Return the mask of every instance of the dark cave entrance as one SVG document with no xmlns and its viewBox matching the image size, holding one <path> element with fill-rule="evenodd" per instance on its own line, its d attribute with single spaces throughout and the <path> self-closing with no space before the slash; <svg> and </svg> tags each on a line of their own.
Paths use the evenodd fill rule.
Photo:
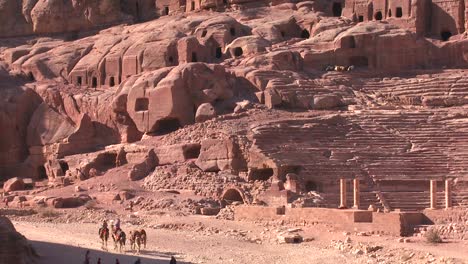
<svg viewBox="0 0 468 264">
<path fill-rule="evenodd" d="M 445 30 L 441 32 L 440 35 L 442 41 L 447 41 L 452 37 L 452 33 L 450 31 L 446 30 Z"/>
<path fill-rule="evenodd" d="M 333 16 L 336 17 L 340 17 L 342 13 L 342 4 L 338 2 L 334 2 L 332 8 Z"/>
<path fill-rule="evenodd" d="M 178 119 L 176 118 L 166 118 L 168 119 L 163 119 L 156 122 L 154 132 L 157 135 L 164 135 L 175 131 L 182 127 Z"/>
<path fill-rule="evenodd" d="M 47 173 L 45 168 L 44 166 L 40 166 L 37 168 L 38 178 L 40 180 L 48 179 Z"/>
</svg>

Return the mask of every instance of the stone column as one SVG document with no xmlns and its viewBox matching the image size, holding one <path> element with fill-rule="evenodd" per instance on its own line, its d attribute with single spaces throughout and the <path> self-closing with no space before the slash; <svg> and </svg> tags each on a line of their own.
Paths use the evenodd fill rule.
<svg viewBox="0 0 468 264">
<path fill-rule="evenodd" d="M 430 180 L 430 209 L 436 209 L 437 207 L 437 181 L 435 180 Z"/>
<path fill-rule="evenodd" d="M 360 205 L 360 186 L 359 179 L 355 178 L 353 181 L 353 187 L 354 194 L 353 199 L 354 197 L 354 203 L 353 208 L 355 209 L 359 209 Z"/>
<path fill-rule="evenodd" d="M 451 180 L 447 180 L 449 179 L 445 180 L 445 205 L 446 209 L 451 208 L 452 206 L 452 185 Z"/>
<path fill-rule="evenodd" d="M 340 204 L 339 208 L 347 208 L 347 196 L 346 183 L 346 179 L 340 179 Z"/>
</svg>

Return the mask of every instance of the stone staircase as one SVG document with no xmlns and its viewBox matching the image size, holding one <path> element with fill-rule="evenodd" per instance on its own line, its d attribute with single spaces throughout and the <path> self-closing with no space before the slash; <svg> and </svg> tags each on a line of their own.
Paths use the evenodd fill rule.
<svg viewBox="0 0 468 264">
<path fill-rule="evenodd" d="M 328 195 L 330 208 L 338 206 L 339 200 L 339 178 L 352 179 L 358 176 L 370 188 L 362 191 L 361 196 L 389 209 L 420 210 L 429 207 L 428 189 L 418 190 L 407 190 L 408 193 L 379 189 L 379 183 L 396 181 L 404 187 L 406 182 L 420 181 L 427 182 L 432 179 L 440 180 L 462 178 L 467 175 L 468 153 L 468 125 L 464 114 L 454 115 L 447 109 L 419 110 L 400 110 L 364 110 L 353 113 L 346 113 L 275 121 L 252 127 L 252 136 L 255 148 L 272 160 L 284 165 L 300 166 L 302 169 L 300 173 L 306 179 L 327 186 L 335 186 L 332 190 L 336 195 Z M 460 185 L 454 192 L 454 203 L 466 206 L 468 187 Z M 378 196 L 375 200 L 370 194 L 363 194 L 367 191 Z M 443 203 L 443 193 L 440 199 Z"/>
</svg>

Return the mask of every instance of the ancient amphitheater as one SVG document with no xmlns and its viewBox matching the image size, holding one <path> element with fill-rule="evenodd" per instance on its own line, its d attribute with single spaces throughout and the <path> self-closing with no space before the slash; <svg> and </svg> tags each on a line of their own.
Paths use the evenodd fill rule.
<svg viewBox="0 0 468 264">
<path fill-rule="evenodd" d="M 123 211 L 131 204 L 140 211 L 165 208 L 156 197 L 166 191 L 190 197 L 187 207 L 191 214 L 221 215 L 230 209 L 235 219 L 242 221 L 283 221 L 307 225 L 321 223 L 346 231 L 378 232 L 389 235 L 411 235 L 427 225 L 457 223 L 465 226 L 459 239 L 468 239 L 468 71 L 468 0 L 222 0 L 83 0 L 61 1 L 31 0 L 0 0 L 0 180 L 3 205 L 22 211 L 45 207 L 60 210 L 77 210 L 93 201 Z M 29 248 L 23 260 L 28 264 L 31 253 Z M 0 256 L 9 257 L 0 245 Z"/>
</svg>

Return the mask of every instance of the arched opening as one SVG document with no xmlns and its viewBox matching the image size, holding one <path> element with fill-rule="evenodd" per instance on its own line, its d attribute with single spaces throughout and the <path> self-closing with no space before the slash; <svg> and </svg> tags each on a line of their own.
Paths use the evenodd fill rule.
<svg viewBox="0 0 468 264">
<path fill-rule="evenodd" d="M 164 135 L 173 132 L 177 130 L 182 127 L 181 126 L 179 120 L 175 118 L 166 118 L 168 119 L 164 119 L 157 121 L 155 125 L 153 130 L 156 135 Z"/>
<path fill-rule="evenodd" d="M 60 160 L 59 163 L 61 169 L 65 176 L 65 173 L 69 170 L 69 166 L 68 163 L 62 160 Z"/>
<path fill-rule="evenodd" d="M 231 36 L 236 36 L 236 29 L 232 27 L 231 26 L 230 31 Z"/>
<path fill-rule="evenodd" d="M 195 144 L 191 145 L 188 146 L 188 147 L 184 149 L 183 154 L 185 159 L 196 159 L 199 157 L 201 148 L 201 145 Z"/>
<path fill-rule="evenodd" d="M 111 87 L 115 86 L 115 81 L 114 77 L 110 77 L 109 82 L 109 86 Z"/>
<path fill-rule="evenodd" d="M 340 17 L 342 13 L 342 4 L 338 2 L 334 2 L 332 8 L 333 16 L 336 17 Z"/>
<path fill-rule="evenodd" d="M 396 15 L 394 15 L 398 18 L 401 18 L 403 15 L 402 7 L 397 7 L 396 10 Z"/>
<path fill-rule="evenodd" d="M 383 16 L 381 11 L 377 11 L 379 12 L 376 12 L 374 16 L 375 20 L 378 20 L 379 21 L 383 19 Z"/>
<path fill-rule="evenodd" d="M 442 31 L 440 34 L 442 41 L 448 41 L 452 35 L 453 34 L 449 31 Z"/>
<path fill-rule="evenodd" d="M 364 16 L 360 15 L 359 17 L 358 15 L 358 20 L 359 22 L 363 22 L 364 20 Z"/>
<path fill-rule="evenodd" d="M 191 62 L 197 62 L 198 61 L 197 54 L 196 52 L 192 52 L 192 55 Z"/>
<path fill-rule="evenodd" d="M 303 29 L 301 33 L 301 38 L 306 39 L 310 38 L 310 34 L 308 30 L 307 29 Z"/>
<path fill-rule="evenodd" d="M 356 67 L 368 67 L 368 58 L 364 56 L 355 56 L 350 58 L 350 65 L 354 65 Z"/>
<path fill-rule="evenodd" d="M 388 11 L 388 17 L 392 17 L 392 12 L 390 8 Z"/>
<path fill-rule="evenodd" d="M 207 30 L 203 30 L 201 37 L 203 38 L 206 37 L 207 33 Z"/>
<path fill-rule="evenodd" d="M 40 180 L 48 179 L 47 173 L 45 168 L 44 166 L 40 166 L 37 168 L 38 178 Z"/>
<path fill-rule="evenodd" d="M 80 86 L 82 85 L 82 78 L 83 77 L 79 76 L 77 78 L 77 85 Z"/>
<path fill-rule="evenodd" d="M 165 6 L 164 9 L 164 15 L 169 15 L 169 6 Z"/>
<path fill-rule="evenodd" d="M 272 168 L 264 168 L 262 169 L 252 169 L 250 172 L 249 176 L 249 180 L 255 181 L 256 180 L 262 181 L 266 181 L 270 179 L 273 176 L 274 172 Z"/>
<path fill-rule="evenodd" d="M 222 201 L 223 200 L 228 204 L 233 204 L 231 203 L 237 202 L 244 203 L 241 193 L 238 190 L 234 189 L 227 189 L 229 190 L 225 191 L 222 197 Z"/>
<path fill-rule="evenodd" d="M 306 193 L 307 192 L 314 191 L 318 191 L 318 188 L 316 183 L 312 181 L 306 181 L 305 186 Z"/>
<path fill-rule="evenodd" d="M 234 55 L 235 57 L 239 57 L 243 55 L 243 51 L 241 47 L 236 47 L 234 50 Z"/>
<path fill-rule="evenodd" d="M 191 3 L 191 11 L 194 11 L 195 9 L 195 3 L 193 0 Z"/>
<path fill-rule="evenodd" d="M 96 77 L 92 77 L 92 88 L 96 88 L 97 86 L 97 78 Z"/>
<path fill-rule="evenodd" d="M 148 111 L 149 107 L 149 99 L 147 98 L 137 98 L 135 102 L 135 111 L 137 112 L 144 111 Z"/>
<path fill-rule="evenodd" d="M 215 52 L 215 56 L 217 59 L 221 59 L 223 54 L 222 53 L 222 49 L 221 47 L 217 47 Z"/>
</svg>

